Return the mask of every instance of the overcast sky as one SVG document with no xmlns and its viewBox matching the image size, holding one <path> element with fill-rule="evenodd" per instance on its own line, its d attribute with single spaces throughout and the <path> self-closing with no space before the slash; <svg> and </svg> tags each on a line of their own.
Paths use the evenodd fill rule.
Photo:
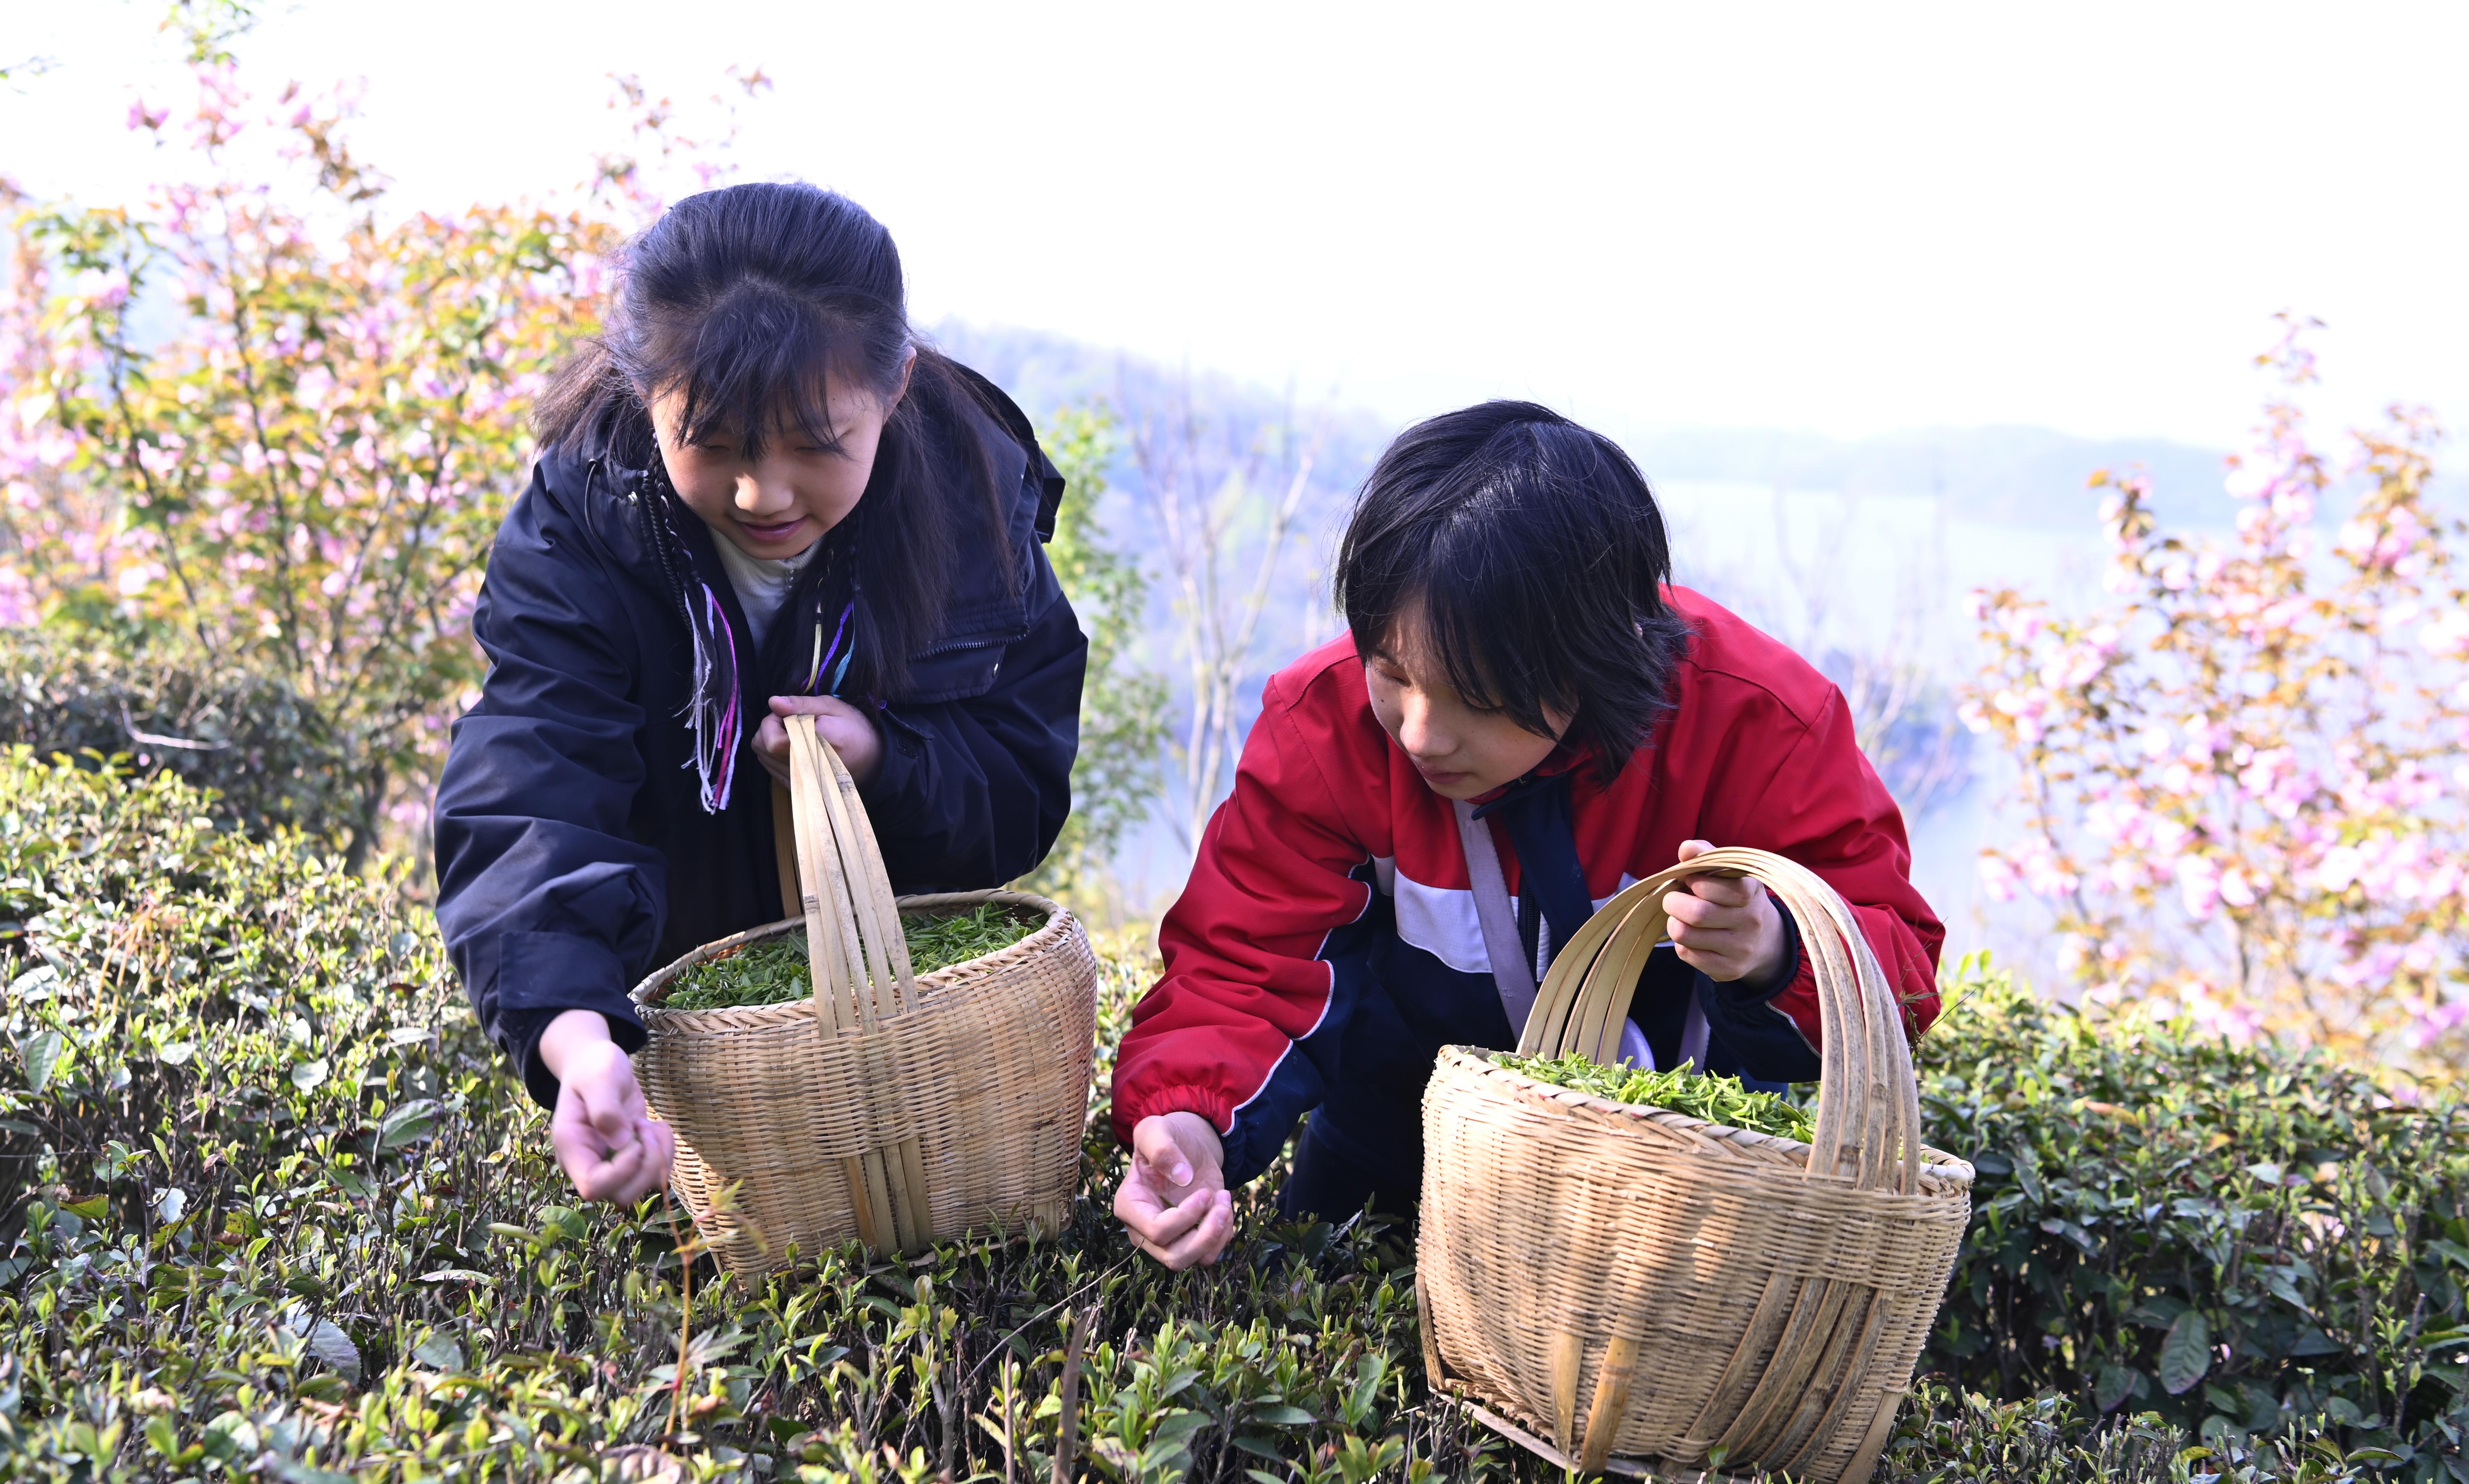
<svg viewBox="0 0 2469 1484">
<path fill-rule="evenodd" d="M 1488 394 L 1530 395 L 1626 429 L 1763 426 L 1855 435 L 1913 427 L 2014 423 L 2226 446 L 2250 423 L 2263 385 L 2248 363 L 2283 307 L 2326 319 L 2324 414 L 2346 422 L 2403 397 L 2469 422 L 2469 289 L 2460 270 L 2469 160 L 2469 8 L 2391 6 L 1275 6 L 836 4 L 305 0 L 241 44 L 256 81 L 368 79 L 361 151 L 398 178 L 400 203 L 431 206 L 552 191 L 621 136 L 606 77 L 627 71 L 683 100 L 710 93 L 727 63 L 761 63 L 779 85 L 750 115 L 741 152 L 751 176 L 799 176 L 847 191 L 892 227 L 910 266 L 915 311 L 1058 331 L 1409 416 Z M 175 86 L 153 4 L 133 0 L 0 0 L 0 64 L 41 54 L 58 65 L 0 98 L 0 170 L 42 193 L 127 196 L 158 166 L 122 127 L 134 90 L 161 102 Z"/>
</svg>

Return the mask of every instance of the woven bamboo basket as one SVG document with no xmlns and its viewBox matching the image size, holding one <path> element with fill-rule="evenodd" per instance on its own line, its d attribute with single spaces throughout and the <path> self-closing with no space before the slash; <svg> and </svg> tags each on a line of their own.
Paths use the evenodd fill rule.
<svg viewBox="0 0 2469 1484">
<path fill-rule="evenodd" d="M 1767 852 L 1734 848 L 1706 853 L 1620 893 L 1558 956 L 1522 1033 L 1521 1053 L 1617 1061 L 1621 1027 L 1648 955 L 1668 936 L 1662 897 L 1686 877 L 1711 873 L 1759 878 L 1793 916 L 1813 965 L 1823 1014 L 1822 1085 L 1813 1146 L 1554 1087 L 1497 1064 L 1482 1048 L 1444 1048 L 1427 1091 L 1418 1283 L 1429 1376 L 1510 1436 L 1564 1467 L 1709 1478 L 1709 1463 L 1784 1471 L 1809 1481 L 1866 1481 L 1888 1436 L 1942 1297 L 1970 1212 L 1971 1166 L 1921 1145 L 1917 1085 L 1895 995 L 1840 896 L 1808 870 Z"/>
<path fill-rule="evenodd" d="M 1060 1232 L 1076 1190 L 1095 1040 L 1096 962 L 1082 923 L 1055 902 L 1027 893 L 995 891 L 895 898 L 853 779 L 807 717 L 791 717 L 790 814 L 803 915 L 710 943 L 649 976 L 633 993 L 652 1036 L 636 1066 L 649 1104 L 676 1132 L 672 1183 L 725 1268 L 756 1275 L 855 1238 L 875 1250 L 907 1252 L 973 1233 Z M 718 953 L 803 930 L 814 993 L 798 1002 L 706 1010 L 664 1010 L 658 1004 L 680 973 Z M 1045 916 L 1044 925 L 1006 949 L 918 978 L 911 971 L 901 914 L 965 911 L 991 901 Z"/>
</svg>

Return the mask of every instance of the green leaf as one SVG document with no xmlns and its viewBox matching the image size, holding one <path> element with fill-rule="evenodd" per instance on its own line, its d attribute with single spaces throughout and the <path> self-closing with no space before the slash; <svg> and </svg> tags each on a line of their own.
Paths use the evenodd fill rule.
<svg viewBox="0 0 2469 1484">
<path fill-rule="evenodd" d="M 58 1031 L 44 1031 L 20 1041 L 17 1046 L 25 1068 L 28 1089 L 38 1094 L 45 1090 L 60 1060 L 64 1043 Z"/>
<path fill-rule="evenodd" d="M 434 1333 L 413 1348 L 413 1356 L 425 1363 L 441 1371 L 453 1372 L 462 1370 L 465 1363 L 463 1351 L 455 1338 L 450 1334 Z"/>
<path fill-rule="evenodd" d="M 435 1130 L 437 1105 L 433 1100 L 417 1100 L 405 1103 L 388 1112 L 379 1125 L 377 1147 L 381 1151 L 399 1148 L 427 1137 Z"/>
<path fill-rule="evenodd" d="M 195 1042 L 182 1040 L 164 1044 L 157 1049 L 156 1059 L 165 1065 L 175 1066 L 186 1064 L 194 1055 L 196 1048 Z"/>
<path fill-rule="evenodd" d="M 328 1061 L 321 1057 L 296 1063 L 290 1068 L 289 1078 L 294 1087 L 304 1092 L 312 1091 L 328 1079 L 330 1069 Z"/>
<path fill-rule="evenodd" d="M 2268 1287 L 2274 1295 L 2301 1312 L 2312 1316 L 2313 1310 L 2287 1277 L 2275 1274 L 2269 1279 Z"/>
<path fill-rule="evenodd" d="M 86 1220 L 98 1220 L 106 1214 L 108 1207 L 108 1194 L 99 1194 L 79 1201 L 63 1203 L 61 1208 Z"/>
<path fill-rule="evenodd" d="M 2045 1196 L 2040 1166 L 2036 1151 L 2028 1147 L 2018 1148 L 2014 1154 L 2015 1176 L 2019 1185 L 2031 1202 L 2036 1206 L 2044 1202 Z"/>
<path fill-rule="evenodd" d="M 1314 1426 L 1319 1421 L 1313 1414 L 1292 1405 L 1276 1405 L 1258 1409 L 1248 1414 L 1250 1420 L 1266 1426 L 1284 1427 Z"/>
<path fill-rule="evenodd" d="M 2095 1395 L 2097 1407 L 2104 1413 L 2115 1410 L 2134 1395 L 2140 1374 L 2132 1367 L 2112 1363 L 2102 1366 L 2098 1374 Z"/>
<path fill-rule="evenodd" d="M 343 1330 L 330 1319 L 320 1317 L 312 1328 L 306 1341 L 308 1352 L 349 1380 L 357 1382 L 361 1376 L 361 1359 L 357 1347 Z"/>
<path fill-rule="evenodd" d="M 2190 1310 L 2175 1319 L 2161 1341 L 2157 1360 L 2158 1379 L 2164 1390 L 2172 1396 L 2181 1395 L 2195 1387 L 2207 1372 L 2211 1360 L 2209 1328 L 2201 1314 Z"/>
<path fill-rule="evenodd" d="M 492 1285 L 498 1282 L 493 1275 L 476 1270 L 459 1267 L 443 1267 L 418 1275 L 411 1281 L 426 1284 L 447 1284 Z"/>
</svg>

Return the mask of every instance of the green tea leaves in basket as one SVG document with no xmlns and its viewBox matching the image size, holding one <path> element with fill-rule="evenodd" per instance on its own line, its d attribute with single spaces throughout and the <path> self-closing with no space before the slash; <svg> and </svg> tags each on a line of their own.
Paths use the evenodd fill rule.
<svg viewBox="0 0 2469 1484">
<path fill-rule="evenodd" d="M 1727 1126 L 1806 1142 L 1813 1139 L 1813 1113 L 1777 1094 L 1750 1091 L 1735 1077 L 1698 1074 L 1685 1067 L 1669 1072 L 1600 1065 L 1576 1052 L 1555 1059 L 1504 1053 L 1492 1057 L 1497 1063 L 1548 1083 L 1627 1103 L 1655 1106 Z"/>
<path fill-rule="evenodd" d="M 794 933 L 729 950 L 685 970 L 658 1005 L 666 1009 L 698 1010 L 788 1003 L 812 994 L 806 941 L 802 933 Z M 903 916 L 903 928 L 913 973 L 920 976 L 994 953 L 1026 938 L 1042 925 L 1042 920 L 997 903 L 985 903 L 969 912 L 945 916 L 911 914 Z"/>
</svg>

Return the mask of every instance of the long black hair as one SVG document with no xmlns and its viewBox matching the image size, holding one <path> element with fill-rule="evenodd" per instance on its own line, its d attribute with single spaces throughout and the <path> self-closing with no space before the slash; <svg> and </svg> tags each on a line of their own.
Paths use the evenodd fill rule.
<svg viewBox="0 0 2469 1484">
<path fill-rule="evenodd" d="M 1554 735 L 1547 711 L 1571 717 L 1563 741 L 1592 749 L 1606 778 L 1623 768 L 1666 707 L 1672 669 L 1685 651 L 1689 628 L 1663 594 L 1672 566 L 1665 522 L 1642 473 L 1614 442 L 1534 403 L 1493 400 L 1410 427 L 1382 455 L 1358 498 L 1337 559 L 1336 598 L 1362 655 L 1394 654 L 1398 615 L 1419 603 L 1428 644 L 1452 686 L 1471 707 L 1503 712 L 1532 733 Z"/>
<path fill-rule="evenodd" d="M 930 640 L 961 546 L 981 532 L 1001 549 L 1008 532 L 991 458 L 976 428 L 993 413 L 959 367 L 919 341 L 908 319 L 901 259 L 888 229 L 848 197 L 802 183 L 747 183 L 681 199 L 625 248 L 608 324 L 560 369 L 538 403 L 534 422 L 542 445 L 650 471 L 662 507 L 652 525 L 665 545 L 683 511 L 666 488 L 646 405 L 673 391 L 682 397 L 681 437 L 687 442 L 723 434 L 754 459 L 781 425 L 820 448 L 838 447 L 826 406 L 826 380 L 841 378 L 889 400 L 909 367 L 909 387 L 885 427 L 870 479 L 851 521 L 864 552 L 851 684 L 861 693 L 886 696 L 904 680 L 908 659 Z M 693 566 L 685 550 L 662 550 L 662 562 Z M 1015 563 L 998 556 L 985 564 L 1009 578 Z"/>
</svg>

